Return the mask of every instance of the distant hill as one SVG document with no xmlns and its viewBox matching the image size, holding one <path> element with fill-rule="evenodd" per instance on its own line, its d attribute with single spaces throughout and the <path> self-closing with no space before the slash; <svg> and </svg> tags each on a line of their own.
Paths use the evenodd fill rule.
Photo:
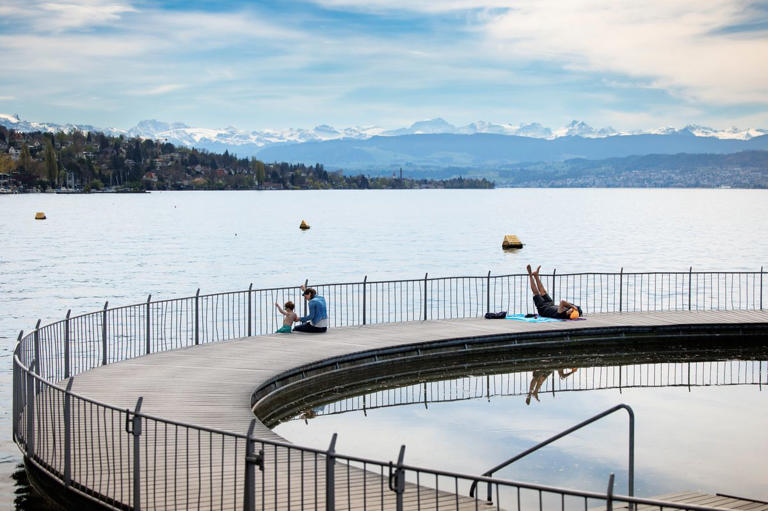
<svg viewBox="0 0 768 511">
<path fill-rule="evenodd" d="M 432 134 L 389 136 L 377 136 L 363 140 L 346 139 L 275 145 L 260 150 L 257 154 L 262 161 L 285 161 L 308 164 L 321 161 L 329 169 L 385 171 L 402 167 L 407 169 L 456 167 L 468 169 L 498 168 L 528 162 L 554 162 L 578 159 L 598 160 L 649 154 L 723 154 L 757 150 L 768 150 L 768 135 L 743 140 L 696 136 L 686 130 L 669 134 L 646 134 L 613 136 L 601 138 L 587 138 L 579 136 L 567 136 L 551 139 L 489 134 Z"/>
</svg>

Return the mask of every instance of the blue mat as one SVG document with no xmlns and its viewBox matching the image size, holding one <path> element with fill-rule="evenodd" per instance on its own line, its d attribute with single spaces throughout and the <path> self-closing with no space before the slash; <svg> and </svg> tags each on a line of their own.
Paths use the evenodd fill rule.
<svg viewBox="0 0 768 511">
<path fill-rule="evenodd" d="M 513 315 L 507 315 L 505 319 L 511 320 L 515 320 L 527 322 L 555 322 L 566 321 L 558 319 L 539 316 L 537 317 L 527 317 L 523 314 L 515 314 Z"/>
</svg>

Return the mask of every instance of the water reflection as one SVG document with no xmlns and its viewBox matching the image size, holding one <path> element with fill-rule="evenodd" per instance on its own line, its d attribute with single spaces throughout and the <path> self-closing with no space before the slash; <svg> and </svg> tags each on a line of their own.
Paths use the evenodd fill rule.
<svg viewBox="0 0 768 511">
<path fill-rule="evenodd" d="M 61 509 L 45 498 L 33 488 L 30 484 L 23 464 L 18 464 L 12 475 L 15 488 L 14 503 L 14 509 L 17 511 L 52 511 Z"/>
<path fill-rule="evenodd" d="M 535 370 L 532 374 L 531 382 L 529 388 L 528 394 L 525 401 L 528 406 L 530 403 L 532 395 L 538 403 L 539 400 L 538 394 L 543 384 L 549 377 L 554 375 L 554 371 L 544 370 Z M 558 374 L 562 380 L 576 372 L 579 368 L 571 368 L 570 370 L 564 369 L 558 369 Z"/>
<path fill-rule="evenodd" d="M 324 449 L 332 432 L 339 432 L 338 451 L 384 460 L 393 459 L 401 443 L 406 445 L 408 464 L 479 474 L 535 444 L 617 404 L 628 403 L 636 413 L 636 447 L 635 494 L 648 497 L 689 490 L 768 500 L 764 479 L 768 469 L 768 446 L 764 431 L 768 416 L 763 387 L 768 384 L 768 355 L 763 347 L 759 352 L 723 359 L 723 352 L 693 353 L 689 361 L 586 365 L 553 359 L 541 361 L 537 367 L 499 374 L 480 374 L 476 368 L 464 376 L 398 386 L 389 381 L 388 388 L 377 388 L 339 399 L 326 396 L 276 427 L 276 432 L 292 441 Z M 603 492 L 610 472 L 616 474 L 617 493 L 627 492 L 627 439 L 626 416 L 610 416 L 554 443 L 500 472 L 497 477 Z"/>
<path fill-rule="evenodd" d="M 709 361 L 559 368 L 553 368 L 551 362 L 544 362 L 539 369 L 525 371 L 477 376 L 473 375 L 435 381 L 426 381 L 411 385 L 397 386 L 390 382 L 390 387 L 341 399 L 333 399 L 334 391 L 320 395 L 317 405 L 304 408 L 298 415 L 283 419 L 307 421 L 316 417 L 358 411 L 365 412 L 374 409 L 417 404 L 443 403 L 466 400 L 507 396 L 526 396 L 525 401 L 529 405 L 531 396 L 538 402 L 540 392 L 555 394 L 559 393 L 615 389 L 622 393 L 629 389 L 671 387 L 681 387 L 690 390 L 696 387 L 725 386 L 756 386 L 760 388 L 768 383 L 768 362 L 759 360 L 716 360 Z"/>
</svg>

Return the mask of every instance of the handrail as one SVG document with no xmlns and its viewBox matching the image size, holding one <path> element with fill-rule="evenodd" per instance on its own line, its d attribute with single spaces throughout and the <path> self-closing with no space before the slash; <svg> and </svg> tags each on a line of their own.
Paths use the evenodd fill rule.
<svg viewBox="0 0 768 511">
<path fill-rule="evenodd" d="M 490 477 L 497 471 L 534 452 L 549 444 L 615 412 L 622 409 L 626 410 L 629 416 L 629 449 L 628 472 L 628 496 L 634 496 L 634 413 L 631 407 L 625 404 L 619 404 L 598 414 L 547 439 L 486 471 L 481 475 Z M 477 481 L 474 481 L 470 488 L 470 497 L 474 497 Z M 492 488 L 489 483 L 488 490 L 487 501 L 492 503 Z"/>
</svg>

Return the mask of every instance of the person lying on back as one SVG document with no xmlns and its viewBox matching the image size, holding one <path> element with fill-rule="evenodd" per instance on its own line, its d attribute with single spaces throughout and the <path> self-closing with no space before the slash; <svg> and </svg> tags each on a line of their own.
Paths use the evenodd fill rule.
<svg viewBox="0 0 768 511">
<path fill-rule="evenodd" d="M 558 319 L 575 319 L 584 316 L 580 307 L 564 300 L 560 301 L 559 305 L 555 305 L 553 299 L 549 296 L 540 279 L 539 274 L 541 266 L 538 267 L 535 272 L 531 270 L 531 265 L 527 265 L 527 269 L 534 302 L 540 316 Z"/>
</svg>

